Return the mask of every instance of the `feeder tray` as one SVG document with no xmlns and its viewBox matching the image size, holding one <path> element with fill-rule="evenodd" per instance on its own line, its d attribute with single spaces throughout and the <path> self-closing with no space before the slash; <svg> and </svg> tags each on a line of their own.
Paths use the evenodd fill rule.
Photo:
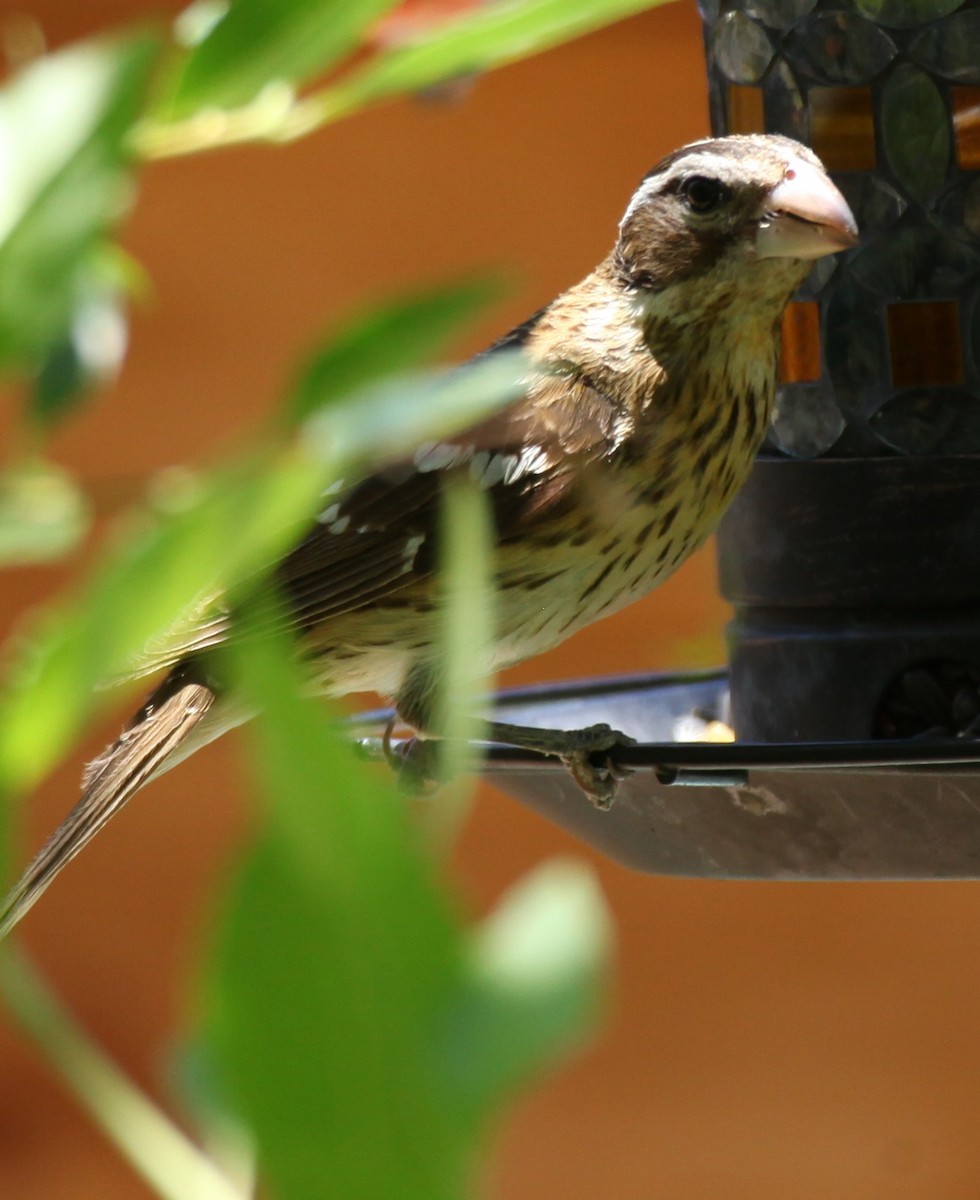
<svg viewBox="0 0 980 1200">
<path fill-rule="evenodd" d="M 790 880 L 980 879 L 980 741 L 956 738 L 833 742 L 713 743 L 686 739 L 728 712 L 728 675 L 720 671 L 693 675 L 648 675 L 511 690 L 498 695 L 494 714 L 509 722 L 548 728 L 581 728 L 603 721 L 638 739 L 638 745 L 615 750 L 616 762 L 630 769 L 609 812 L 594 810 L 560 762 L 526 750 L 499 745 L 489 747 L 483 773 L 490 782 L 625 866 L 651 874 L 721 879 Z M 361 720 L 381 725 L 387 714 L 370 714 Z"/>
</svg>

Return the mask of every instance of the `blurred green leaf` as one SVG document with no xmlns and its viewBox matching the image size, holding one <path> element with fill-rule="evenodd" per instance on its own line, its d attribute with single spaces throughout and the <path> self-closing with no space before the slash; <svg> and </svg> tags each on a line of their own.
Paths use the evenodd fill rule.
<svg viewBox="0 0 980 1200">
<path fill-rule="evenodd" d="M 260 1166 L 279 1200 L 397 1197 L 401 1200 L 457 1200 L 464 1177 L 464 1149 L 453 1135 L 458 1124 L 432 1074 L 433 1023 L 460 968 L 454 920 L 411 831 L 404 800 L 395 796 L 331 729 L 321 708 L 301 694 L 309 688 L 282 648 L 256 638 L 236 660 L 247 702 L 263 705 L 254 727 L 253 760 L 267 800 L 264 828 L 236 884 L 214 959 L 206 1034 L 228 1091 L 257 1138 Z"/>
<path fill-rule="evenodd" d="M 449 476 L 442 490 L 439 557 L 441 593 L 438 658 L 442 665 L 442 686 L 436 702 L 435 727 L 444 739 L 439 767 L 441 777 L 451 782 L 453 801 L 431 806 L 436 820 L 446 827 L 434 829 L 440 849 L 447 850 L 471 788 L 458 777 L 478 766 L 471 742 L 485 737 L 485 719 L 481 711 L 493 682 L 486 677 L 491 656 L 495 599 L 493 573 L 493 519 L 485 489 L 468 475 Z"/>
<path fill-rule="evenodd" d="M 32 1038 L 62 1083 L 151 1188 L 163 1200 L 246 1200 L 251 1193 L 236 1187 L 136 1085 L 125 1076 L 116 1063 L 95 1044 L 31 964 L 7 944 L 0 955 L 0 992 L 8 1009 L 16 1017 L 21 1030 Z"/>
<path fill-rule="evenodd" d="M 5 696 L 0 697 L 0 788 L 19 790 L 33 785 L 51 768 L 92 713 L 94 689 L 136 669 L 146 672 L 170 662 L 210 600 L 270 567 L 307 528 L 325 483 L 344 477 L 350 485 L 358 474 L 410 453 L 416 442 L 453 431 L 499 407 L 519 389 L 518 362 L 507 354 L 490 356 L 475 368 L 445 376 L 419 375 L 387 380 L 351 394 L 302 425 L 294 444 L 277 438 L 260 453 L 169 492 L 157 488 L 158 512 L 139 520 L 68 609 L 52 613 L 13 659 Z M 376 355 L 382 360 L 387 350 L 379 342 Z"/>
<path fill-rule="evenodd" d="M 401 800 L 351 751 L 315 701 L 287 646 L 258 636 L 242 640 L 234 658 L 247 705 L 262 709 L 254 727 L 253 762 L 266 799 L 264 826 L 235 883 L 208 980 L 204 1031 L 225 1093 L 257 1138 L 260 1168 L 278 1200 L 396 1197 L 400 1200 L 457 1200 L 470 1192 L 476 1152 L 490 1128 L 493 1104 L 589 1029 L 597 1011 L 598 973 L 605 960 L 607 921 L 592 877 L 568 865 L 543 872 L 513 895 L 474 937 L 460 931 Z M 255 629 L 275 624 L 257 617 Z"/>
<path fill-rule="evenodd" d="M 166 661 L 168 647 L 185 633 L 208 598 L 273 561 L 299 533 L 319 493 L 324 467 L 290 451 L 257 459 L 200 481 L 170 513 L 137 523 L 70 607 L 50 613 L 14 658 L 6 695 L 0 702 L 0 789 L 21 790 L 34 785 L 51 768 L 92 714 L 95 690 L 139 665 L 148 645 L 160 660 Z"/>
<path fill-rule="evenodd" d="M 123 299 L 124 291 L 116 274 L 126 260 L 120 255 L 97 254 L 91 263 L 80 264 L 75 278 L 73 310 L 69 328 L 48 351 L 37 372 L 30 407 L 30 416 L 43 426 L 61 418 L 93 387 L 114 377 L 122 365 L 128 341 L 127 320 Z"/>
<path fill-rule="evenodd" d="M 98 243 L 125 212 L 130 196 L 124 139 L 139 112 L 157 44 L 145 35 L 122 39 L 87 42 L 42 59 L 15 76 L 0 93 L 0 323 L 0 369 L 25 369 L 52 352 L 69 334 L 78 298 L 78 273 L 90 265 Z"/>
<path fill-rule="evenodd" d="M 90 513 L 87 501 L 66 472 L 48 462 L 32 462 L 0 472 L 0 567 L 44 562 L 59 558 L 76 547 L 89 527 Z"/>
<path fill-rule="evenodd" d="M 326 347 L 317 352 L 305 367 L 293 392 L 290 408 L 291 419 L 301 419 L 385 375 L 411 368 L 439 353 L 448 341 L 463 325 L 498 295 L 499 287 L 494 281 L 478 279 L 392 302 L 353 322 L 334 336 Z"/>
<path fill-rule="evenodd" d="M 447 1027 L 446 1062 L 461 1107 L 478 1115 L 565 1055 L 591 1033 L 600 1015 L 612 938 L 612 924 L 595 877 L 588 867 L 567 859 L 543 864 L 513 887 L 469 941 L 464 981 Z"/>
<path fill-rule="evenodd" d="M 232 0 L 223 16 L 212 23 L 200 42 L 192 48 L 178 73 L 172 90 L 162 103 L 162 115 L 175 120 L 205 108 L 237 108 L 250 102 L 269 84 L 297 84 L 324 70 L 359 43 L 366 27 L 395 5 L 396 0 Z"/>
<path fill-rule="evenodd" d="M 313 415 L 304 427 L 304 443 L 317 455 L 360 464 L 366 458 L 375 463 L 395 461 L 423 441 L 444 438 L 488 416 L 523 392 L 528 361 L 520 350 L 503 350 L 479 357 L 450 372 L 433 371 L 383 379 L 364 387 L 341 406 L 328 406 Z M 356 420 L 348 420 L 348 411 L 356 410 Z"/>
<path fill-rule="evenodd" d="M 31 407 L 32 415 L 43 424 L 53 422 L 69 410 L 93 381 L 92 377 L 73 337 L 69 335 L 62 338 L 49 350 L 41 364 L 36 376 Z"/>
<path fill-rule="evenodd" d="M 429 29 L 413 43 L 394 47 L 376 56 L 347 78 L 318 96 L 328 119 L 388 97 L 423 90 L 455 78 L 517 61 L 637 12 L 658 6 L 667 0 L 499 0 L 478 7 L 435 29 Z"/>
<path fill-rule="evenodd" d="M 165 158 L 255 141 L 289 142 L 375 102 L 405 94 L 420 94 L 526 57 L 668 0 L 491 0 L 433 27 L 427 24 L 409 39 L 403 35 L 344 72 L 339 82 L 313 94 L 298 96 L 291 81 L 327 66 L 315 35 L 282 51 L 279 43 L 290 43 L 306 18 L 317 24 L 317 0 L 294 0 L 303 10 L 295 13 L 290 2 L 275 8 L 275 0 L 241 0 L 225 8 L 220 0 L 199 0 L 178 21 L 178 34 L 191 43 L 200 38 L 153 117 L 139 126 L 133 142 L 144 159 Z M 354 24 L 363 35 L 364 20 L 342 23 L 349 50 L 355 47 Z M 334 0 L 333 7 L 347 9 L 356 0 Z M 343 50 L 331 46 L 332 63 Z M 259 31 L 271 29 L 267 45 Z"/>
</svg>

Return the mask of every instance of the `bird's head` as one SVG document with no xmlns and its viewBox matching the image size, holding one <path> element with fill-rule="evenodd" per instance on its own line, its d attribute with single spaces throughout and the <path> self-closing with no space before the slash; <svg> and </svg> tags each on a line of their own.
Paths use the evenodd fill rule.
<svg viewBox="0 0 980 1200">
<path fill-rule="evenodd" d="M 857 227 L 849 207 L 813 152 L 793 139 L 773 135 L 739 135 L 696 142 L 671 153 L 649 172 L 633 197 L 621 224 L 614 259 L 619 276 L 629 285 L 649 293 L 662 292 L 678 284 L 701 281 L 723 287 L 738 282 L 752 288 L 788 294 L 803 280 L 811 260 L 857 245 Z"/>
</svg>

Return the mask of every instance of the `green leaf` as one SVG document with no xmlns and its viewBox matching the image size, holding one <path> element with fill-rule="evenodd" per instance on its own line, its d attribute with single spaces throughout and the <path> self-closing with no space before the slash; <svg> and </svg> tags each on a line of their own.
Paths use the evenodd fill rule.
<svg viewBox="0 0 980 1200">
<path fill-rule="evenodd" d="M 127 263 L 121 252 L 104 243 L 90 262 L 80 264 L 75 278 L 73 309 L 70 327 L 48 351 L 37 372 L 29 410 L 33 419 L 42 425 L 48 425 L 62 418 L 94 387 L 113 378 L 122 365 L 128 338 L 124 293 L 132 284 L 118 275 Z"/>
<path fill-rule="evenodd" d="M 27 367 L 42 359 L 68 336 L 76 313 L 78 275 L 89 265 L 98 243 L 126 211 L 130 194 L 124 140 L 139 111 L 157 45 L 147 36 L 89 42 L 41 59 L 18 75 L 0 92 L 0 143 L 6 152 L 0 183 L 0 370 Z"/>
<path fill-rule="evenodd" d="M 35 785 L 63 754 L 93 711 L 93 690 L 134 671 L 147 672 L 172 662 L 196 621 L 215 599 L 267 569 L 303 534 L 317 508 L 324 484 L 342 477 L 352 484 L 359 474 L 411 453 L 416 442 L 452 432 L 497 408 L 520 389 L 519 359 L 500 353 L 447 377 L 413 376 L 380 382 L 333 404 L 301 427 L 295 442 L 283 443 L 279 434 L 264 451 L 199 479 L 184 477 L 181 487 L 156 487 L 157 511 L 130 523 L 129 535 L 107 555 L 101 569 L 70 605 L 47 616 L 28 643 L 18 646 L 0 703 L 0 789 L 20 790 Z M 380 342 L 376 348 L 379 359 L 387 352 Z"/>
<path fill-rule="evenodd" d="M 289 410 L 292 419 L 299 420 L 385 375 L 412 368 L 439 353 L 460 327 L 498 294 L 499 288 L 493 281 L 477 279 L 394 301 L 351 323 L 332 338 L 307 364 L 294 388 Z"/>
<path fill-rule="evenodd" d="M 303 441 L 315 456 L 359 464 L 367 461 L 377 464 L 396 461 L 422 441 L 444 438 L 488 416 L 521 394 L 526 386 L 527 359 L 520 350 L 503 350 L 477 358 L 467 365 L 450 372 L 433 372 L 383 379 L 349 396 L 343 405 L 328 406 L 313 415 L 304 425 Z"/>
<path fill-rule="evenodd" d="M 305 682 L 282 648 L 252 639 L 247 652 L 236 656 L 246 698 L 264 706 L 254 725 L 253 762 L 267 799 L 265 825 L 236 883 L 214 958 L 205 1031 L 227 1094 L 250 1126 L 257 1143 L 260 1166 L 278 1200 L 397 1197 L 401 1200 L 453 1200 L 461 1194 L 469 1148 L 455 1112 L 433 1075 L 433 1025 L 461 968 L 454 919 L 411 830 L 404 802 L 353 756 L 316 704 L 304 697 Z"/>
<path fill-rule="evenodd" d="M 471 741 L 484 739 L 485 717 L 480 713 L 493 682 L 486 677 L 493 639 L 495 597 L 493 578 L 493 520 L 486 492 L 469 475 L 450 477 L 442 490 L 439 549 L 441 601 L 439 608 L 439 660 L 442 665 L 442 686 L 435 705 L 435 728 L 444 739 L 440 764 L 440 777 L 453 781 L 453 791 L 468 797 L 457 777 L 477 766 Z M 433 806 L 437 821 L 449 818 L 448 829 L 437 831 L 445 850 L 458 822 L 459 801 Z"/>
<path fill-rule="evenodd" d="M 385 51 L 321 96 L 325 113 L 332 118 L 393 95 L 419 91 L 467 74 L 488 70 L 529 56 L 634 13 L 658 6 L 666 0 L 498 0 L 478 7 L 436 29 L 427 31 L 418 41 Z"/>
<path fill-rule="evenodd" d="M 359 43 L 366 27 L 395 5 L 395 0 L 232 0 L 223 16 L 212 24 L 201 41 L 193 47 L 180 70 L 171 93 L 163 102 L 162 115 L 177 120 L 205 108 L 229 109 L 246 105 L 270 84 L 297 84 L 323 71 Z"/>
<path fill-rule="evenodd" d="M 86 500 L 69 476 L 51 463 L 34 462 L 0 472 L 0 567 L 46 562 L 63 556 L 75 548 L 89 527 L 90 513 Z"/>
<path fill-rule="evenodd" d="M 0 957 L 0 995 L 22 1031 L 31 1038 L 75 1100 L 161 1200 L 246 1200 L 245 1191 L 237 1189 L 167 1116 L 127 1078 L 113 1060 L 82 1029 L 31 963 L 6 944 Z"/>
<path fill-rule="evenodd" d="M 209 599 L 275 560 L 304 527 L 321 485 L 323 466 L 290 452 L 258 459 L 187 485 L 180 494 L 162 502 L 170 511 L 132 521 L 128 536 L 108 554 L 101 568 L 72 604 L 48 613 L 26 643 L 22 633 L 0 706 L 0 790 L 21 791 L 36 784 L 63 754 L 93 711 L 95 690 L 142 665 L 149 669 L 168 660 L 168 648 L 180 642 Z"/>
<path fill-rule="evenodd" d="M 609 922 L 591 875 L 568 864 L 544 869 L 518 888 L 474 936 L 461 931 L 400 799 L 344 743 L 309 693 L 308 684 L 281 639 L 243 638 L 234 658 L 247 706 L 259 708 L 251 754 L 266 803 L 264 825 L 234 884 L 205 990 L 204 1052 L 215 1064 L 218 1089 L 250 1127 L 258 1148 L 260 1168 L 277 1200 L 375 1199 L 456 1200 L 469 1192 L 477 1156 L 501 1099 L 578 1040 L 595 1021 Z M 257 612 L 254 630 L 276 625 Z"/>
<path fill-rule="evenodd" d="M 469 941 L 465 979 L 458 996 L 445 1045 L 449 1076 L 453 1081 L 460 1106 L 479 1115 L 564 1056 L 593 1031 L 601 1011 L 612 936 L 611 920 L 595 877 L 588 867 L 567 859 L 543 864 L 513 887 Z"/>
</svg>

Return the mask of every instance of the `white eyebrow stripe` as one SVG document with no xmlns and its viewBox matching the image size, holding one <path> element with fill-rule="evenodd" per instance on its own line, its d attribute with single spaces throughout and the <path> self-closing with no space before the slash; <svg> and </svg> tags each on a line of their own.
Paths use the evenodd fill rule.
<svg viewBox="0 0 980 1200">
<path fill-rule="evenodd" d="M 620 229 L 636 210 L 655 195 L 660 193 L 679 177 L 702 173 L 713 177 L 730 186 L 733 182 L 733 174 L 736 169 L 754 161 L 750 151 L 736 159 L 728 155 L 719 153 L 708 145 L 701 149 L 695 144 L 664 172 L 659 172 L 643 181 L 632 197 L 620 225 Z"/>
<path fill-rule="evenodd" d="M 630 219 L 637 208 L 643 205 L 655 194 L 662 190 L 665 180 L 663 176 L 658 175 L 644 181 L 633 195 L 619 225 L 620 232 Z"/>
</svg>

